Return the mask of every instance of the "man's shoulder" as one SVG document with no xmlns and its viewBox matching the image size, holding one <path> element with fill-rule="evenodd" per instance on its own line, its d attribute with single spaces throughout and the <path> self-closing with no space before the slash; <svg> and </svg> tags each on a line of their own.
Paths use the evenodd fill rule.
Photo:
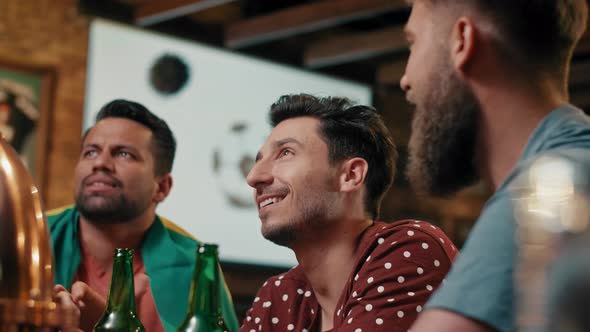
<svg viewBox="0 0 590 332">
<path fill-rule="evenodd" d="M 387 237 L 399 237 L 400 233 L 408 237 L 413 237 L 417 234 L 425 235 L 437 241 L 442 242 L 440 244 L 451 243 L 447 236 L 442 229 L 429 222 L 410 219 L 406 219 L 389 223 L 381 222 L 375 222 L 372 233 L 374 239 L 379 242 Z"/>
<path fill-rule="evenodd" d="M 74 205 L 69 205 L 57 208 L 49 210 L 45 213 L 50 231 L 62 224 L 69 223 L 76 218 L 76 213 L 77 215 L 76 209 Z"/>
<path fill-rule="evenodd" d="M 51 209 L 46 211 L 45 213 L 48 220 L 54 220 L 62 218 L 69 215 L 73 214 L 75 210 L 75 205 L 69 204 L 71 205 L 67 205 L 56 208 Z"/>
<path fill-rule="evenodd" d="M 367 258 L 373 257 L 377 255 L 382 256 L 398 255 L 401 251 L 405 256 L 407 250 L 411 251 L 418 247 L 437 251 L 441 256 L 452 262 L 458 253 L 458 250 L 442 229 L 428 222 L 417 220 L 400 220 L 391 223 L 377 222 L 369 229 L 362 240 L 363 244 L 361 246 L 363 253 L 360 264 L 364 264 L 363 258 L 368 262 Z"/>
<path fill-rule="evenodd" d="M 142 248 L 144 255 L 148 256 L 152 259 L 158 262 L 164 258 L 160 256 L 168 256 L 167 261 L 171 257 L 175 257 L 175 264 L 184 264 L 190 266 L 194 261 L 197 247 L 201 242 L 195 238 L 192 234 L 182 228 L 172 221 L 158 214 L 154 223 L 146 235 Z"/>
<path fill-rule="evenodd" d="M 163 226 L 165 230 L 170 236 L 173 241 L 183 246 L 190 247 L 192 248 L 196 246 L 201 243 L 196 237 L 184 229 L 180 226 L 169 219 L 158 214 L 158 217 Z"/>
<path fill-rule="evenodd" d="M 495 203 L 502 201 L 504 205 L 508 205 L 509 207 L 514 195 L 531 186 L 531 179 L 542 176 L 543 172 L 553 172 L 557 170 L 561 170 L 564 176 L 569 176 L 578 191 L 590 193 L 590 153 L 590 135 L 588 138 L 588 146 L 570 145 L 563 145 L 546 150 L 540 151 L 526 159 L 519 161 L 503 183 L 487 202 L 484 211 Z"/>
<path fill-rule="evenodd" d="M 590 168 L 590 118 L 579 109 L 569 105 L 565 105 L 550 113 L 544 118 L 531 135 L 522 154 L 510 173 L 488 201 L 486 208 L 490 206 L 490 202 L 506 202 L 510 200 L 513 190 L 527 185 L 531 170 L 538 169 L 537 165 L 548 160 L 554 161 L 560 160 L 566 163 L 577 172 L 587 173 Z M 548 164 L 556 165 L 552 162 Z"/>
<path fill-rule="evenodd" d="M 523 154 L 523 160 L 526 160 L 538 154 L 542 154 L 546 152 L 566 150 L 583 150 L 588 151 L 590 148 L 590 118 L 580 110 L 572 106 L 567 105 L 558 109 L 546 116 L 532 134 Z"/>
</svg>

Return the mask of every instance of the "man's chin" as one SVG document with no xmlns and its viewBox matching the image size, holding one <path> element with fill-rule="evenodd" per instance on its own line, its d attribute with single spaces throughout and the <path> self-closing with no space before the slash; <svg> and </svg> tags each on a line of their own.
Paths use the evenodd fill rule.
<svg viewBox="0 0 590 332">
<path fill-rule="evenodd" d="M 263 222 L 262 229 L 262 234 L 264 238 L 280 246 L 290 247 L 290 246 L 294 239 L 292 230 L 291 230 L 286 227 L 282 227 L 278 225 L 271 225 L 269 220 L 266 220 L 266 225 L 264 220 Z"/>
<path fill-rule="evenodd" d="M 125 222 L 120 220 L 116 214 L 112 213 L 102 210 L 81 210 L 80 213 L 87 221 L 93 224 L 101 225 L 112 224 L 120 224 Z"/>
<path fill-rule="evenodd" d="M 89 221 L 103 224 L 106 223 L 117 223 L 112 221 L 118 217 L 120 213 L 118 213 L 121 209 L 116 206 L 117 204 L 113 200 L 107 199 L 103 197 L 98 196 L 94 196 L 85 198 L 82 202 L 77 202 L 76 204 L 79 211 L 81 215 L 85 217 Z"/>
<path fill-rule="evenodd" d="M 77 204 L 79 208 L 84 210 L 96 212 L 107 210 L 111 210 L 113 206 L 114 205 L 112 200 L 105 199 L 101 197 L 92 197 L 94 198 L 84 200 L 81 204 Z"/>
</svg>

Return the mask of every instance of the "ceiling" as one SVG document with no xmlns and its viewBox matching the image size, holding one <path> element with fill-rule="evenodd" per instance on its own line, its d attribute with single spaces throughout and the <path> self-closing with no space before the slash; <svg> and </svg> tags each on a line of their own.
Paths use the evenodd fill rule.
<svg viewBox="0 0 590 332">
<path fill-rule="evenodd" d="M 147 29 L 228 49 L 232 51 L 331 75 L 369 84 L 377 88 L 396 89 L 404 68 L 407 51 L 402 29 L 410 11 L 404 0 L 171 0 L 79 0 L 80 11 L 88 15 L 104 17 L 121 21 Z M 587 32 L 577 49 L 572 67 L 571 84 L 572 100 L 582 107 L 590 106 L 590 36 Z"/>
<path fill-rule="evenodd" d="M 120 20 L 151 30 L 201 42 L 269 60 L 370 84 L 378 81 L 397 84 L 393 78 L 403 68 L 393 66 L 403 64 L 405 44 L 401 29 L 408 13 L 404 0 L 332 0 L 326 1 L 262 0 L 251 1 L 221 0 L 122 0 L 116 1 L 80 0 L 80 8 L 85 13 Z"/>
</svg>

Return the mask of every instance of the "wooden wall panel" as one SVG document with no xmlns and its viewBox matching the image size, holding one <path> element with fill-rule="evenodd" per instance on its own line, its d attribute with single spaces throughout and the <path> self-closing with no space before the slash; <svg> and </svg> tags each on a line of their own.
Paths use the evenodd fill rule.
<svg viewBox="0 0 590 332">
<path fill-rule="evenodd" d="M 84 99 L 89 19 L 78 14 L 76 0 L 33 0 L 29 1 L 15 0 L 1 0 L 0 5 L 0 59 L 38 66 L 54 68 L 55 75 L 54 96 L 51 109 L 50 128 L 46 169 L 45 207 L 52 208 L 71 203 L 73 199 L 72 172 L 78 156 Z"/>
</svg>

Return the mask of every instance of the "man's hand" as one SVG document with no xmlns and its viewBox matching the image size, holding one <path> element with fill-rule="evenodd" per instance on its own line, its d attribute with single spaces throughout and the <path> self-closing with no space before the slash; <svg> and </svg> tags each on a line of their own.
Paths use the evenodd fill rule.
<svg viewBox="0 0 590 332">
<path fill-rule="evenodd" d="M 83 331 L 91 331 L 98 320 L 100 319 L 106 308 L 106 300 L 93 290 L 86 284 L 84 282 L 78 281 L 73 284 L 71 288 L 71 293 L 66 290 L 63 286 L 59 285 L 55 286 L 54 291 L 54 301 L 59 303 L 76 317 L 79 322 L 78 326 Z"/>
<path fill-rule="evenodd" d="M 85 331 L 91 331 L 106 309 L 106 300 L 95 291 L 91 289 L 88 285 L 80 281 L 76 281 L 71 288 L 71 294 L 73 299 L 80 309 L 81 314 L 80 317 L 80 327 Z"/>
<path fill-rule="evenodd" d="M 83 331 L 78 328 L 80 319 L 80 309 L 75 303 L 70 293 L 61 285 L 56 285 L 53 290 L 53 301 L 57 303 L 65 315 L 64 316 L 69 318 L 68 321 L 63 321 L 60 323 L 65 324 L 59 327 L 62 332 L 78 332 Z"/>
</svg>

